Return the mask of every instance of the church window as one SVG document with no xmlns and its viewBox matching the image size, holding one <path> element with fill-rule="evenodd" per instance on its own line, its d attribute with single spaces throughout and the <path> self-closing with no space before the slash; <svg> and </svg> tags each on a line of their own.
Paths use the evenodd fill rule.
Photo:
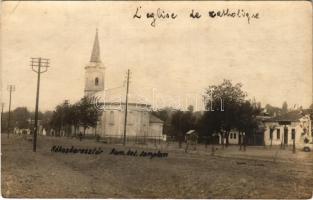
<svg viewBox="0 0 313 200">
<path fill-rule="evenodd" d="M 99 84 L 99 78 L 97 76 L 95 79 L 95 85 L 98 86 Z"/>
</svg>

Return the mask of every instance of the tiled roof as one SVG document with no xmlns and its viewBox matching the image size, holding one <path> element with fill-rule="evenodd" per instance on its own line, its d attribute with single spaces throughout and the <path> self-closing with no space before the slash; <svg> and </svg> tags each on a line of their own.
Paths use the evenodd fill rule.
<svg viewBox="0 0 313 200">
<path fill-rule="evenodd" d="M 298 111 L 292 111 L 287 113 L 268 119 L 266 119 L 265 122 L 285 122 L 283 121 L 288 122 L 295 122 L 300 121 L 298 120 L 304 116 L 304 114 L 302 112 Z"/>
</svg>

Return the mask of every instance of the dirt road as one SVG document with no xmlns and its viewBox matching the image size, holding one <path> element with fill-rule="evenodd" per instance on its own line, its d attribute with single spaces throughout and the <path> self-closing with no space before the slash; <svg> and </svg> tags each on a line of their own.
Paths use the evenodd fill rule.
<svg viewBox="0 0 313 200">
<path fill-rule="evenodd" d="M 30 141 L 14 135 L 8 140 L 6 136 L 2 136 L 1 178 L 2 184 L 2 193 L 3 197 L 70 198 L 181 198 L 304 198 L 312 197 L 313 179 L 313 166 L 311 162 L 312 153 L 305 154 L 302 162 L 276 162 L 264 160 L 236 158 L 231 154 L 218 154 L 214 156 L 204 153 L 186 153 L 182 150 L 162 149 L 160 151 L 168 153 L 168 157 L 155 157 L 151 159 L 149 157 L 114 155 L 110 154 L 112 148 L 125 151 L 132 150 L 154 152 L 158 150 L 136 147 L 125 147 L 118 145 L 110 145 L 96 142 L 92 140 L 85 140 L 81 142 L 76 139 L 65 138 L 43 137 L 38 137 L 38 149 L 36 153 L 32 152 L 32 145 Z M 62 145 L 63 147 L 90 148 L 100 147 L 103 151 L 100 155 L 90 154 L 51 152 L 52 145 Z"/>
</svg>

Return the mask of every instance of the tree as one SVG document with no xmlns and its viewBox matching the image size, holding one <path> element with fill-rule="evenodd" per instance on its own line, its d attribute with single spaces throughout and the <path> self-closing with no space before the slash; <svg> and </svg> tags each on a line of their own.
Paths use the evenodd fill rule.
<svg viewBox="0 0 313 200">
<path fill-rule="evenodd" d="M 61 131 L 61 130 L 65 131 L 67 135 L 68 134 L 69 134 L 71 127 L 72 118 L 73 118 L 71 110 L 71 105 L 66 101 L 59 105 L 57 105 L 55 110 L 50 118 L 50 127 L 54 128 L 59 134 Z"/>
<path fill-rule="evenodd" d="M 283 114 L 284 114 L 288 112 L 288 105 L 286 101 L 284 101 L 282 105 L 282 111 L 281 109 L 282 113 Z"/>
<path fill-rule="evenodd" d="M 193 105 L 189 105 L 187 109 L 188 111 L 192 113 L 194 110 L 194 106 Z"/>
<path fill-rule="evenodd" d="M 51 128 L 50 124 L 51 118 L 52 120 L 53 112 L 51 111 L 47 111 L 43 113 L 42 122 L 43 129 L 44 127 L 47 131 L 48 130 Z"/>
<path fill-rule="evenodd" d="M 92 127 L 96 127 L 97 125 L 98 119 L 99 121 L 100 112 L 93 103 L 94 102 L 92 98 L 87 97 L 83 97 L 80 101 L 72 105 L 66 102 L 56 106 L 56 108 L 52 115 L 50 122 L 50 126 L 57 130 L 59 133 L 63 128 L 63 130 L 67 130 L 67 133 L 69 133 L 72 126 L 74 127 L 74 133 L 76 136 L 76 132 L 79 126 L 83 126 L 84 130 L 84 135 L 87 128 Z"/>
<path fill-rule="evenodd" d="M 78 127 L 79 129 L 80 119 L 80 114 L 79 103 L 75 103 L 75 104 L 70 106 L 69 115 L 70 115 L 69 124 L 73 126 L 74 128 L 74 134 L 76 137 L 77 131 Z"/>
<path fill-rule="evenodd" d="M 216 133 L 220 131 L 221 127 L 220 128 L 221 122 L 220 124 L 218 120 L 214 115 L 214 113 L 209 111 L 205 111 L 201 117 L 196 123 L 196 129 L 199 133 L 201 137 L 202 138 L 206 138 L 206 145 L 209 141 L 210 140 L 212 144 L 214 142 L 212 137 L 216 136 L 213 134 Z"/>
<path fill-rule="evenodd" d="M 184 112 L 179 110 L 175 112 L 174 113 L 171 120 L 171 123 L 173 127 L 176 134 L 175 135 L 179 142 L 179 148 L 181 148 L 182 144 L 183 140 L 184 142 L 185 133 L 190 130 L 193 129 L 195 129 L 196 126 L 195 125 L 196 119 L 191 109 L 189 110 Z"/>
<path fill-rule="evenodd" d="M 85 136 L 86 129 L 90 127 L 96 127 L 99 120 L 100 111 L 93 105 L 93 101 L 92 98 L 87 97 L 83 97 L 79 102 L 78 105 L 79 123 L 83 126 L 84 130 L 84 134 Z"/>
<path fill-rule="evenodd" d="M 61 105 L 57 105 L 54 111 L 53 112 L 50 123 L 50 126 L 58 132 L 60 133 L 61 129 L 62 129 L 63 121 L 63 116 L 62 118 L 64 111 L 63 106 Z"/>
<path fill-rule="evenodd" d="M 282 109 L 277 107 L 272 106 L 269 104 L 268 103 L 265 107 L 266 112 L 271 116 L 280 115 L 282 113 Z"/>
<path fill-rule="evenodd" d="M 206 110 L 210 111 L 211 113 L 210 119 L 214 119 L 217 124 L 216 126 L 219 128 L 219 132 L 222 138 L 222 144 L 225 137 L 226 137 L 226 143 L 228 146 L 228 140 L 229 132 L 237 126 L 238 110 L 241 104 L 244 102 L 247 95 L 242 89 L 242 84 L 240 83 L 233 85 L 230 80 L 225 80 L 219 85 L 212 85 L 207 88 L 205 97 L 206 103 Z"/>
<path fill-rule="evenodd" d="M 245 101 L 239 105 L 237 112 L 236 128 L 239 132 L 239 134 L 241 133 L 245 133 L 244 137 L 243 135 L 244 148 L 245 148 L 246 142 L 246 137 L 252 134 L 258 126 L 258 122 L 256 118 L 256 117 L 261 111 L 261 109 L 260 104 L 254 103 L 249 102 L 251 101 Z M 242 143 L 240 140 L 240 150 L 241 148 Z"/>
<path fill-rule="evenodd" d="M 152 115 L 154 115 L 160 119 L 164 122 L 163 127 L 163 133 L 168 136 L 175 136 L 175 131 L 171 123 L 173 114 L 174 114 L 175 111 L 176 110 L 170 107 L 164 107 L 166 108 L 157 109 L 159 110 L 152 111 Z"/>
<path fill-rule="evenodd" d="M 177 111 L 173 114 L 171 121 L 171 125 L 173 126 L 175 132 L 174 136 L 178 139 L 179 143 L 179 148 L 181 148 L 183 136 L 182 123 L 183 113 L 184 112 L 179 110 Z"/>
<path fill-rule="evenodd" d="M 17 107 L 13 112 L 12 114 L 14 123 L 15 126 L 21 129 L 28 128 L 29 128 L 29 124 L 30 125 L 28 120 L 30 116 L 30 112 L 28 111 L 26 107 Z"/>
</svg>

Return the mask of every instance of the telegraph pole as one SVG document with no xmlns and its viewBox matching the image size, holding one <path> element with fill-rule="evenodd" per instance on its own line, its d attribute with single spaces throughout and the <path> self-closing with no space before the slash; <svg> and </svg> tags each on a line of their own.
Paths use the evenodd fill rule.
<svg viewBox="0 0 313 200">
<path fill-rule="evenodd" d="M 2 122 L 3 116 L 3 112 L 4 104 L 2 101 L 1 106 L 1 134 L 3 129 L 2 126 L 3 128 L 3 120 Z"/>
<path fill-rule="evenodd" d="M 9 139 L 10 129 L 11 129 L 10 126 L 11 112 L 11 102 L 12 92 L 16 91 L 15 90 L 15 85 L 8 85 L 7 90 L 8 90 L 10 95 L 9 96 L 9 109 L 8 124 L 8 137 Z"/>
<path fill-rule="evenodd" d="M 127 119 L 128 105 L 128 101 L 129 85 L 129 81 L 130 71 L 128 68 L 127 75 L 126 90 L 126 94 L 125 107 L 125 111 L 124 126 L 124 133 L 123 144 L 125 147 L 126 143 L 126 135 L 127 123 Z"/>
<path fill-rule="evenodd" d="M 31 58 L 31 63 L 32 71 L 33 71 L 37 73 L 37 87 L 36 96 L 35 115 L 35 121 L 33 137 L 33 152 L 36 152 L 37 133 L 38 131 L 38 115 L 39 99 L 40 81 L 40 74 L 45 72 L 48 70 L 49 64 L 49 59 L 47 59 L 39 57 L 40 58 Z"/>
</svg>

